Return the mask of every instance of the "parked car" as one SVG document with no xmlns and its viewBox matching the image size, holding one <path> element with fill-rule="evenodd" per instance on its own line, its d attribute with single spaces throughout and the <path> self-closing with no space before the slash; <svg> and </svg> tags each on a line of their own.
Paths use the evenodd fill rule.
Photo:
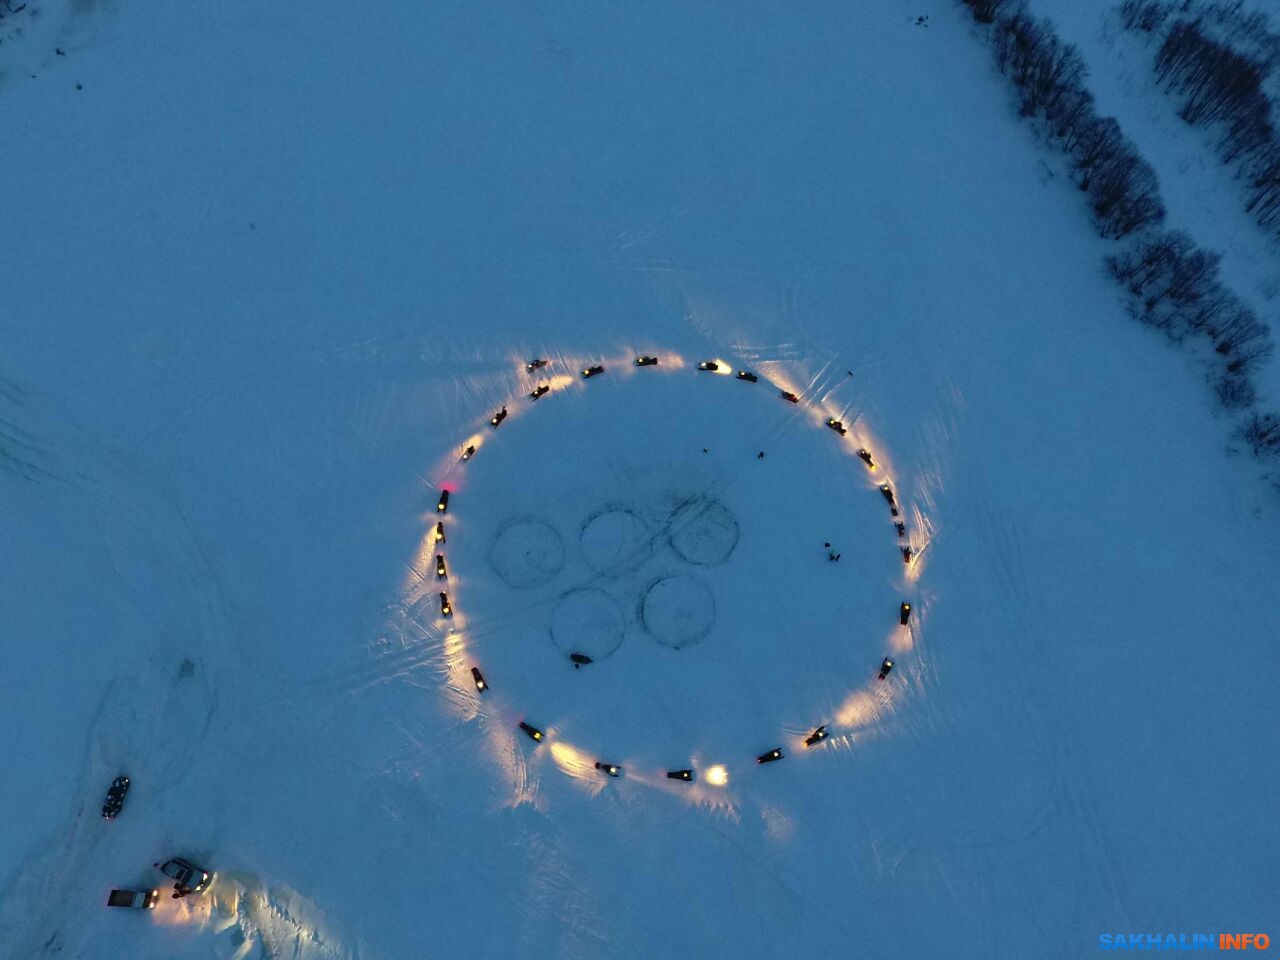
<svg viewBox="0 0 1280 960">
<path fill-rule="evenodd" d="M 137 909 L 153 909 L 159 898 L 159 889 L 143 890 L 128 890 L 112 889 L 109 896 L 106 906 Z"/>
<path fill-rule="evenodd" d="M 172 858 L 161 864 L 154 864 L 165 876 L 174 881 L 174 897 L 176 898 L 203 891 L 208 887 L 213 875 L 207 871 L 182 858 Z"/>
<path fill-rule="evenodd" d="M 114 819 L 121 811 L 130 786 L 130 779 L 126 776 L 119 776 L 113 780 L 112 784 L 107 793 L 102 809 L 102 817 L 108 819 Z"/>
</svg>

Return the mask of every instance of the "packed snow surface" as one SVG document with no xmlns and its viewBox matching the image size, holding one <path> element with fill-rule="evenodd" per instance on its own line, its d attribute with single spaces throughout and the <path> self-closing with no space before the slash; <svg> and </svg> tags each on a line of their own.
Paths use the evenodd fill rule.
<svg viewBox="0 0 1280 960">
<path fill-rule="evenodd" d="M 0 317 L 0 722 L 7 816 L 0 832 L 0 957 L 237 958 L 1092 957 L 1102 932 L 1271 931 L 1280 888 L 1275 715 L 1280 558 L 1276 499 L 1246 460 L 1223 455 L 1228 430 L 1184 356 L 1125 316 L 1077 192 L 1048 170 L 960 4 L 819 6 L 521 4 L 104 4 L 48 0 L 0 45 L 6 256 Z M 209 891 L 143 912 L 106 908 L 110 889 L 160 886 L 152 863 L 179 855 L 217 874 Z M 117 820 L 98 816 L 107 786 L 123 773 L 133 785 Z M 877 484 L 888 481 L 907 529 L 901 542 Z"/>
</svg>

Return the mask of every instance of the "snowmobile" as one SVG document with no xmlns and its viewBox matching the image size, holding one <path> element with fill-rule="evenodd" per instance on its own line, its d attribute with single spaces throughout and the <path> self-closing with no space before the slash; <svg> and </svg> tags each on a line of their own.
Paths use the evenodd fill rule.
<svg viewBox="0 0 1280 960">
<path fill-rule="evenodd" d="M 910 564 L 913 554 L 912 548 L 908 545 L 901 548 L 905 565 L 906 564 Z"/>
<path fill-rule="evenodd" d="M 544 732 L 522 720 L 519 724 L 519 728 L 529 736 L 534 741 L 540 743 L 544 737 Z"/>
<path fill-rule="evenodd" d="M 106 819 L 113 819 L 120 813 L 130 786 L 130 779 L 126 776 L 120 776 L 114 779 L 107 793 L 102 809 L 102 817 Z"/>
<path fill-rule="evenodd" d="M 895 525 L 899 539 L 905 537 L 905 524 L 901 522 L 896 522 Z"/>
<path fill-rule="evenodd" d="M 599 374 L 604 372 L 604 365 L 595 365 L 583 369 L 582 373 L 583 379 L 588 379 Z"/>
<path fill-rule="evenodd" d="M 892 506 L 896 505 L 894 494 L 890 486 L 886 483 L 879 487 L 880 491 L 888 503 Z"/>
<path fill-rule="evenodd" d="M 112 889 L 109 896 L 106 906 L 139 909 L 154 909 L 159 897 L 159 889 L 143 890 L 126 890 Z"/>
<path fill-rule="evenodd" d="M 465 448 L 461 457 L 462 461 L 468 461 L 474 454 L 476 449 L 474 445 L 470 445 Z"/>
<path fill-rule="evenodd" d="M 860 448 L 857 455 L 864 461 L 871 470 L 875 470 L 876 466 L 870 453 L 866 448 Z"/>
<path fill-rule="evenodd" d="M 588 665 L 594 662 L 590 656 L 578 653 L 570 653 L 569 658 L 574 664 L 576 669 L 583 665 Z"/>
<path fill-rule="evenodd" d="M 833 418 L 828 418 L 826 424 L 828 427 L 842 436 L 847 435 L 847 430 L 842 422 Z"/>
<path fill-rule="evenodd" d="M 481 672 L 477 667 L 471 667 L 471 674 L 477 690 L 482 693 L 486 691 L 488 687 L 487 682 Z"/>
<path fill-rule="evenodd" d="M 531 400 L 536 401 L 541 397 L 550 391 L 550 386 L 545 384 L 538 387 L 529 394 Z"/>
<path fill-rule="evenodd" d="M 697 370 L 707 372 L 716 372 L 720 369 L 719 364 L 713 361 L 703 361 L 698 364 Z"/>
<path fill-rule="evenodd" d="M 621 768 L 616 765 L 597 761 L 594 765 L 596 769 L 601 771 L 611 777 L 617 778 L 621 772 Z"/>
<path fill-rule="evenodd" d="M 444 557 L 442 554 L 436 554 L 436 573 L 438 579 L 447 579 L 447 570 Z"/>
<path fill-rule="evenodd" d="M 447 618 L 452 617 L 452 611 L 447 592 L 442 592 L 439 594 L 441 610 L 441 616 Z"/>
<path fill-rule="evenodd" d="M 804 742 L 807 747 L 812 746 L 826 739 L 829 735 L 825 724 L 819 726 L 806 738 Z"/>
<path fill-rule="evenodd" d="M 687 769 L 668 771 L 666 774 L 666 778 L 689 782 L 693 780 L 693 770 Z"/>
<path fill-rule="evenodd" d="M 508 414 L 507 408 L 504 406 L 501 410 L 492 417 L 489 422 L 491 426 L 496 429 L 506 418 Z"/>
<path fill-rule="evenodd" d="M 881 664 L 877 680 L 884 681 L 893 668 L 894 662 L 891 658 L 885 657 Z"/>
<path fill-rule="evenodd" d="M 799 403 L 799 397 L 794 393 L 787 391 L 780 391 L 779 396 L 783 399 L 793 403 Z"/>
<path fill-rule="evenodd" d="M 446 541 L 443 523 L 438 521 L 435 527 L 434 538 L 437 543 L 445 543 Z"/>
<path fill-rule="evenodd" d="M 440 494 L 437 505 L 437 513 L 444 514 L 447 512 L 450 494 L 448 490 L 444 489 Z"/>
<path fill-rule="evenodd" d="M 756 374 L 743 370 L 739 370 L 736 374 L 737 379 L 753 383 L 758 382 L 758 377 Z"/>
<path fill-rule="evenodd" d="M 908 625 L 911 613 L 911 605 L 905 601 L 900 604 L 900 625 L 904 626 Z"/>
<path fill-rule="evenodd" d="M 653 356 L 638 356 L 635 360 L 635 365 L 638 367 L 642 367 L 656 365 L 659 363 L 658 358 Z"/>
<path fill-rule="evenodd" d="M 773 762 L 783 758 L 783 754 L 781 748 L 776 748 L 756 757 L 757 764 L 763 764 Z"/>
<path fill-rule="evenodd" d="M 526 363 L 526 371 L 531 372 L 537 369 L 540 369 L 546 366 L 548 362 L 546 359 L 535 359 Z"/>
</svg>

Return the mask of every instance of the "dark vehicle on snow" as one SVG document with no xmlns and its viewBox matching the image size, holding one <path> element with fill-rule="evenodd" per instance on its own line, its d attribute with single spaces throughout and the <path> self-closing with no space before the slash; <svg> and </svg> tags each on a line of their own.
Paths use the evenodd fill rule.
<svg viewBox="0 0 1280 960">
<path fill-rule="evenodd" d="M 758 382 L 758 376 L 750 371 L 740 370 L 736 374 L 737 379 L 753 383 Z"/>
<path fill-rule="evenodd" d="M 842 422 L 833 418 L 828 418 L 826 424 L 828 427 L 842 436 L 847 435 L 847 430 Z"/>
<path fill-rule="evenodd" d="M 806 746 L 812 746 L 826 739 L 829 735 L 825 724 L 816 728 L 804 741 Z"/>
<path fill-rule="evenodd" d="M 477 690 L 482 693 L 487 690 L 488 686 L 487 682 L 481 672 L 477 667 L 471 667 L 471 674 Z"/>
<path fill-rule="evenodd" d="M 531 400 L 536 401 L 550 391 L 550 386 L 545 384 L 539 386 L 529 394 Z"/>
<path fill-rule="evenodd" d="M 543 731 L 531 725 L 524 721 L 519 722 L 519 728 L 524 732 L 532 739 L 536 742 L 540 743 L 544 737 Z"/>
<path fill-rule="evenodd" d="M 621 771 L 620 767 L 616 765 L 597 761 L 595 764 L 595 768 L 611 777 L 615 778 L 619 776 Z"/>
<path fill-rule="evenodd" d="M 799 403 L 799 397 L 794 393 L 787 391 L 780 391 L 779 396 L 783 399 L 793 403 Z"/>
<path fill-rule="evenodd" d="M 582 373 L 583 379 L 588 379 L 604 372 L 604 365 L 595 365 L 583 369 Z"/>
<path fill-rule="evenodd" d="M 783 758 L 783 754 L 781 748 L 776 748 L 760 755 L 756 759 L 757 764 L 763 764 L 773 762 Z"/>
<path fill-rule="evenodd" d="M 505 420 L 508 415 L 507 408 L 504 406 L 501 410 L 494 415 L 490 420 L 491 427 L 496 428 Z"/>
<path fill-rule="evenodd" d="M 883 681 L 888 675 L 893 668 L 894 662 L 891 658 L 885 657 L 881 664 L 878 676 L 878 680 Z"/>
<path fill-rule="evenodd" d="M 713 361 L 703 361 L 698 364 L 698 370 L 706 372 L 716 372 L 720 369 L 719 364 Z"/>
<path fill-rule="evenodd" d="M 693 780 L 693 770 L 687 769 L 668 771 L 666 774 L 666 778 L 689 782 Z"/>
<path fill-rule="evenodd" d="M 638 367 L 652 366 L 658 364 L 658 358 L 654 356 L 640 356 L 635 359 L 635 365 Z"/>
<path fill-rule="evenodd" d="M 106 819 L 114 819 L 121 811 L 130 786 L 130 780 L 126 775 L 115 778 L 107 792 L 102 809 L 102 817 Z"/>
</svg>

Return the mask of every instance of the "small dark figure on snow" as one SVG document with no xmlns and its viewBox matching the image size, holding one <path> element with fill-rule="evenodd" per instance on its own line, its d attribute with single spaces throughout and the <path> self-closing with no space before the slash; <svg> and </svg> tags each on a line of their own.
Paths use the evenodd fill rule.
<svg viewBox="0 0 1280 960">
<path fill-rule="evenodd" d="M 59 47 L 54 49 L 57 56 L 66 56 L 65 51 Z"/>
<path fill-rule="evenodd" d="M 835 553 L 834 551 L 829 551 L 828 556 L 828 560 L 831 562 L 838 562 L 842 554 Z"/>
<path fill-rule="evenodd" d="M 573 662 L 575 669 L 579 669 L 583 665 L 588 665 L 593 663 L 593 659 L 586 655 L 578 653 L 571 653 L 569 658 Z"/>
<path fill-rule="evenodd" d="M 757 459 L 764 459 L 765 455 L 763 451 L 760 451 L 757 456 Z"/>
<path fill-rule="evenodd" d="M 704 454 L 708 452 L 707 448 L 702 448 L 702 451 Z"/>
<path fill-rule="evenodd" d="M 920 15 L 915 20 L 915 25 L 928 26 L 928 15 Z"/>
</svg>

